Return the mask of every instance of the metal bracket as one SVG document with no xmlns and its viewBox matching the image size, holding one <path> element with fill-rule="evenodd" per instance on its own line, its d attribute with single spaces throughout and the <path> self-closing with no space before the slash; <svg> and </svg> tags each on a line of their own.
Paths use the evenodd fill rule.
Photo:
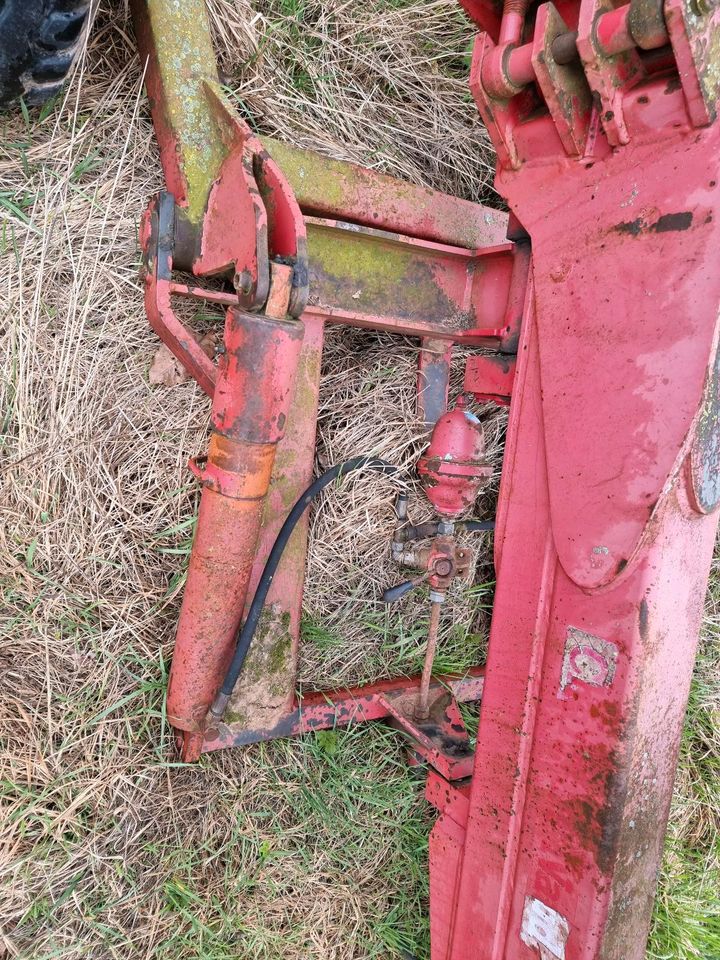
<svg viewBox="0 0 720 960">
<path fill-rule="evenodd" d="M 556 62 L 552 52 L 553 41 L 559 36 L 568 32 L 567 25 L 553 3 L 544 3 L 537 10 L 533 44 L 532 63 L 536 79 L 565 150 L 570 155 L 583 155 L 587 138 L 592 108 L 592 98 L 587 79 L 579 62 L 563 65 Z"/>
<path fill-rule="evenodd" d="M 706 0 L 665 0 L 665 18 L 670 40 L 677 63 L 689 116 L 693 125 L 699 127 L 708 125 L 716 119 L 718 101 L 720 97 L 720 73 L 717 66 L 717 51 L 720 44 L 720 11 L 714 10 Z"/>
<path fill-rule="evenodd" d="M 601 16 L 614 10 L 611 0 L 582 0 L 579 13 L 577 47 L 589 86 L 599 100 L 601 123 L 611 146 L 618 146 L 630 142 L 623 111 L 623 96 L 626 90 L 644 77 L 645 71 L 636 49 L 628 50 L 609 56 L 601 50 L 596 33 L 597 22 Z"/>
</svg>

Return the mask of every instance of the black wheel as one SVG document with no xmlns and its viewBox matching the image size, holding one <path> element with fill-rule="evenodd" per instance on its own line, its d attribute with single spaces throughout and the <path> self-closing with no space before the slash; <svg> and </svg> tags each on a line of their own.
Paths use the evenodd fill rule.
<svg viewBox="0 0 720 960">
<path fill-rule="evenodd" d="M 82 35 L 90 4 L 89 0 L 0 0 L 0 104 L 6 104 L 21 95 L 28 103 L 40 103 L 52 96 L 59 90 L 81 46 Z"/>
</svg>

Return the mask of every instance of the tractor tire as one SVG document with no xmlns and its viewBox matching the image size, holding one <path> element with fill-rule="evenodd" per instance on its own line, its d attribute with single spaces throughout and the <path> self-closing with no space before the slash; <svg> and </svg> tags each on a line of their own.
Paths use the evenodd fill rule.
<svg viewBox="0 0 720 960">
<path fill-rule="evenodd" d="M 28 104 L 41 103 L 56 94 L 61 87 L 82 45 L 83 32 L 90 5 L 89 0 L 0 0 L 0 104 L 7 104 L 21 95 Z"/>
</svg>

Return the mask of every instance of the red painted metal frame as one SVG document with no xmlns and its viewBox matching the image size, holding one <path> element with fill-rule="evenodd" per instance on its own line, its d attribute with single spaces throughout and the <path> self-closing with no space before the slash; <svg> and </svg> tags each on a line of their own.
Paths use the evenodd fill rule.
<svg viewBox="0 0 720 960">
<path fill-rule="evenodd" d="M 242 728 L 236 725 L 222 723 L 208 733 L 204 747 L 206 752 L 233 746 L 239 746 L 283 736 L 299 735 L 323 729 L 342 728 L 359 722 L 383 719 L 393 714 L 393 700 L 399 696 L 413 696 L 419 687 L 420 677 L 389 679 L 352 688 L 303 692 L 301 696 L 294 697 L 293 705 L 273 728 Z M 431 685 L 433 694 L 451 693 L 457 702 L 468 702 L 479 700 L 482 695 L 484 668 L 473 668 L 462 676 L 437 676 Z"/>
<path fill-rule="evenodd" d="M 464 376 L 467 392 L 511 405 L 495 538 L 496 589 L 486 675 L 433 686 L 436 728 L 432 735 L 409 715 L 418 680 L 294 698 L 294 683 L 305 541 L 302 529 L 269 607 L 273 643 L 287 620 L 290 643 L 276 701 L 208 730 L 198 712 L 195 752 L 370 719 L 391 719 L 430 767 L 426 796 L 441 812 L 430 838 L 431 960 L 639 960 L 643 955 L 720 501 L 720 365 L 718 341 L 720 206 L 717 183 L 720 14 L 686 0 L 636 1 L 617 9 L 602 0 L 570 0 L 529 11 L 525 2 L 462 1 L 484 31 L 477 40 L 469 84 L 498 153 L 497 188 L 511 207 L 510 245 L 494 234 L 480 243 L 457 239 L 476 233 L 468 206 L 458 202 L 456 230 L 451 227 L 453 198 L 408 197 L 409 188 L 342 166 L 336 206 L 321 192 L 300 202 L 303 219 L 294 218 L 297 238 L 307 231 L 310 292 L 305 349 L 307 399 L 281 398 L 294 432 L 282 438 L 264 411 L 262 432 L 249 440 L 286 446 L 289 468 L 274 478 L 251 587 L 279 523 L 310 473 L 323 322 L 342 322 L 419 336 L 419 413 L 428 425 L 439 419 L 447 394 L 449 349 L 454 342 L 493 347 L 496 355 L 471 357 Z M 220 381 L 172 312 L 171 295 L 197 296 L 230 306 L 229 336 L 245 329 L 235 313 L 242 295 L 185 286 L 172 279 L 162 229 L 147 229 L 147 301 L 150 320 L 211 395 Z M 474 767 L 453 700 L 475 698 L 483 691 Z M 373 264 L 393 260 L 392 283 L 373 293 Z M 239 692 L 240 703 L 263 700 L 269 685 L 261 670 L 258 689 Z M 367 290 L 357 282 L 354 250 L 368 257 Z M 199 524 L 211 549 L 221 544 L 216 521 Z M 223 164 L 237 166 L 249 140 L 242 136 Z M 458 756 L 437 747 L 443 735 L 458 734 Z M 224 653 L 205 666 L 212 687 L 222 670 Z M 236 595 L 231 616 L 216 604 L 216 615 L 238 622 L 243 602 Z M 168 159 L 174 143 L 159 118 L 158 133 Z M 371 225 L 378 197 L 385 198 L 380 232 Z M 232 418 L 244 444 L 252 417 Z M 190 689 L 197 678 L 182 662 L 177 669 Z M 206 637 L 195 636 L 195 654 L 207 649 Z M 322 170 L 322 160 L 307 158 L 308 169 Z M 240 262 L 225 248 L 221 260 Z"/>
<path fill-rule="evenodd" d="M 462 816 L 443 813 L 431 836 L 432 960 L 591 960 L 640 960 L 644 952 L 680 735 L 717 523 L 717 350 L 720 277 L 715 264 L 720 206 L 715 175 L 720 158 L 714 87 L 699 118 L 695 71 L 709 70 L 707 58 L 678 73 L 667 62 L 631 77 L 614 57 L 584 44 L 596 26 L 597 4 L 584 0 L 569 26 L 579 23 L 577 46 L 588 85 L 598 96 L 581 153 L 557 121 L 557 103 L 540 110 L 542 86 L 498 100 L 486 87 L 483 65 L 493 47 L 488 37 L 479 39 L 472 75 L 476 99 L 499 151 L 498 188 L 532 239 L 532 281 L 527 294 L 511 406 L 495 540 L 497 583 L 474 775 Z M 702 27 L 706 41 L 718 34 L 713 14 Z"/>
</svg>

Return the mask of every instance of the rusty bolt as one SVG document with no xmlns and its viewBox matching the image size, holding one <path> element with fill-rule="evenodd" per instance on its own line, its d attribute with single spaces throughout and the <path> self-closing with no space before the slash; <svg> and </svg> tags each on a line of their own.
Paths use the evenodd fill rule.
<svg viewBox="0 0 720 960">
<path fill-rule="evenodd" d="M 691 6 L 693 10 L 697 15 L 702 16 L 710 14 L 718 6 L 718 0 L 691 0 Z"/>
<path fill-rule="evenodd" d="M 453 566 L 451 560 L 444 558 L 440 558 L 434 562 L 434 573 L 441 577 L 448 577 L 452 572 Z"/>
<path fill-rule="evenodd" d="M 237 290 L 242 293 L 247 295 L 252 291 L 253 285 L 253 278 L 249 270 L 244 270 L 235 275 L 235 285 Z"/>
</svg>

